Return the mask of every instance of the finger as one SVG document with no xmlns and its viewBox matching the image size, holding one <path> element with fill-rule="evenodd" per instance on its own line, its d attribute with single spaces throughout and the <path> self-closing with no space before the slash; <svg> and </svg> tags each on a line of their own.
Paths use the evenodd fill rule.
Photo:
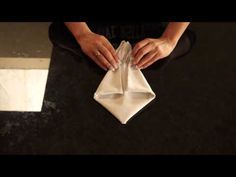
<svg viewBox="0 0 236 177">
<path fill-rule="evenodd" d="M 116 52 L 114 48 L 108 40 L 106 39 L 104 43 L 105 47 L 109 50 L 116 61 L 118 64 L 120 61 L 117 55 L 116 56 Z"/>
<path fill-rule="evenodd" d="M 114 58 L 110 52 L 105 46 L 101 45 L 100 47 L 99 45 L 99 50 L 101 53 L 105 58 L 112 66 L 115 70 L 116 68 L 117 70 L 118 66 Z"/>
<path fill-rule="evenodd" d="M 138 50 L 146 45 L 150 42 L 150 39 L 145 39 L 137 43 L 134 47 L 132 51 L 132 55 L 135 56 Z"/>
<path fill-rule="evenodd" d="M 162 58 L 161 57 L 159 53 L 157 53 L 153 58 L 141 66 L 140 69 L 144 69 L 148 67 L 158 60 Z"/>
<path fill-rule="evenodd" d="M 147 54 L 153 50 L 154 49 L 154 45 L 152 43 L 148 43 L 148 44 L 143 47 L 144 48 L 139 49 L 139 50 L 135 56 L 134 57 L 133 64 L 135 64 L 139 63 L 139 62 L 143 56 Z"/>
<path fill-rule="evenodd" d="M 100 60 L 99 61 L 95 55 L 93 55 L 89 57 L 91 58 L 91 59 L 104 70 L 107 71 L 107 68 L 105 64 L 103 64 Z"/>
<path fill-rule="evenodd" d="M 98 59 L 103 65 L 103 67 L 104 65 L 106 69 L 110 69 L 114 70 L 114 68 L 107 60 L 103 55 L 101 52 L 100 55 L 95 55 L 97 61 Z"/>
<path fill-rule="evenodd" d="M 153 59 L 153 57 L 159 52 L 154 50 L 150 52 L 141 59 L 136 65 L 138 68 L 142 67 L 143 65 Z"/>
</svg>

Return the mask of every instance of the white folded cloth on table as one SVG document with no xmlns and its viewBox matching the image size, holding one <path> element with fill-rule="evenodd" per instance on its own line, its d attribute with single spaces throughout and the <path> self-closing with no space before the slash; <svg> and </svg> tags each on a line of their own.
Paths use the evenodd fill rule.
<svg viewBox="0 0 236 177">
<path fill-rule="evenodd" d="M 152 90 L 141 71 L 138 69 L 133 68 L 131 62 L 133 58 L 131 54 L 132 50 L 132 47 L 129 42 L 122 41 L 120 45 L 117 49 L 116 52 L 118 56 L 121 61 L 121 63 L 118 69 L 114 71 L 110 70 L 108 71 L 98 87 L 94 95 L 94 99 L 107 109 L 111 113 L 123 124 L 126 124 L 128 120 L 138 112 L 156 97 L 155 93 Z"/>
</svg>

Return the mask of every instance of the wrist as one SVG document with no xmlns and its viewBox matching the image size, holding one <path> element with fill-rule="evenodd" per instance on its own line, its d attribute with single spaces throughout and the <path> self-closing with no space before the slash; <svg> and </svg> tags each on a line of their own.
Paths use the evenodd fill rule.
<svg viewBox="0 0 236 177">
<path fill-rule="evenodd" d="M 178 42 L 179 39 L 175 37 L 173 37 L 163 34 L 161 37 L 162 39 L 168 42 L 171 46 L 175 47 Z"/>
<path fill-rule="evenodd" d="M 65 22 L 65 24 L 71 32 L 76 39 L 78 43 L 79 42 L 80 42 L 83 37 L 84 36 L 88 34 L 92 33 L 92 32 L 85 22 Z"/>
<path fill-rule="evenodd" d="M 78 43 L 79 43 L 80 45 L 81 41 L 85 38 L 83 37 L 93 33 L 92 31 L 88 30 L 84 31 L 80 31 L 79 33 L 74 34 L 75 37 Z"/>
</svg>

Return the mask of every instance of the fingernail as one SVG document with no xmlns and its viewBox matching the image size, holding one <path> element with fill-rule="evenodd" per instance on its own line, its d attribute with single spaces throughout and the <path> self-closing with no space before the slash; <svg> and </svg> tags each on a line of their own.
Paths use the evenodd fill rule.
<svg viewBox="0 0 236 177">
<path fill-rule="evenodd" d="M 110 67 L 109 69 L 113 71 L 115 71 L 115 68 L 111 66 Z"/>
<path fill-rule="evenodd" d="M 119 68 L 119 64 L 118 63 L 115 67 L 115 69 L 118 69 Z"/>
<path fill-rule="evenodd" d="M 131 67 L 134 69 L 138 69 L 137 65 L 132 65 Z"/>
</svg>

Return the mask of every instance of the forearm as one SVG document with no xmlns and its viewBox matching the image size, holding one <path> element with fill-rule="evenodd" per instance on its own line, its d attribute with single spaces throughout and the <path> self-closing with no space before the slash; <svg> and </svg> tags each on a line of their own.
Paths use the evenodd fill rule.
<svg viewBox="0 0 236 177">
<path fill-rule="evenodd" d="M 91 31 L 86 23 L 87 22 L 65 22 L 65 24 L 70 31 L 77 40 L 79 39 L 79 37 L 86 33 L 91 32 Z"/>
<path fill-rule="evenodd" d="M 186 29 L 190 23 L 191 22 L 170 22 L 167 26 L 165 30 L 162 35 L 162 37 L 166 38 L 167 39 L 172 43 L 175 45 L 176 45 L 176 44 Z"/>
</svg>

